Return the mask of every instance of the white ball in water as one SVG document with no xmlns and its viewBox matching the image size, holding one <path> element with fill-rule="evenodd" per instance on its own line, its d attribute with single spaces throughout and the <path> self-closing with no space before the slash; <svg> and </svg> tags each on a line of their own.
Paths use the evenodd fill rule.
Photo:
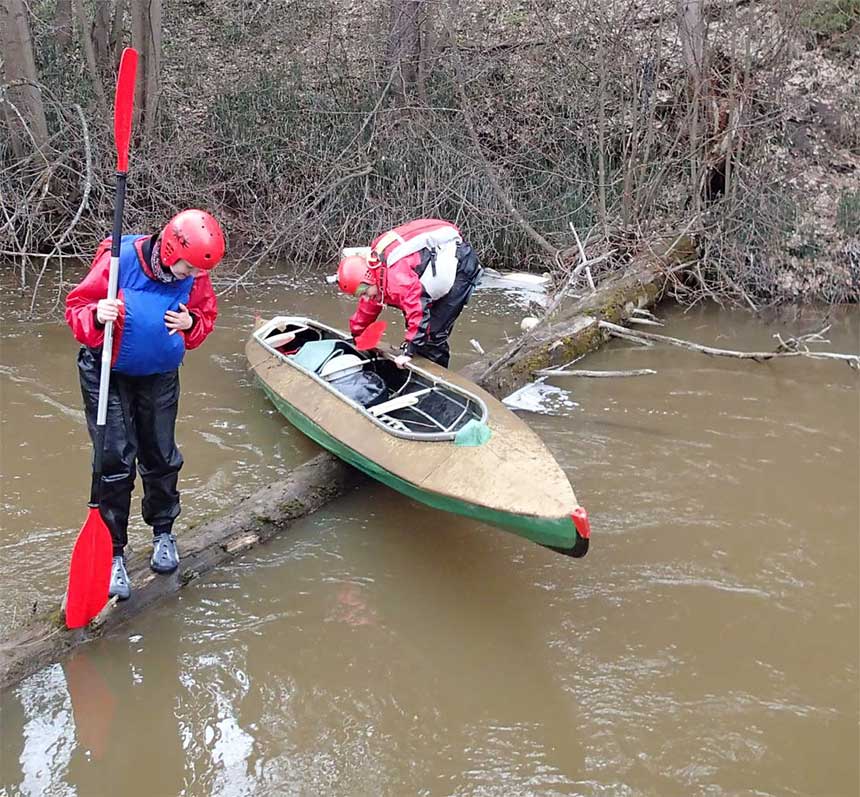
<svg viewBox="0 0 860 797">
<path fill-rule="evenodd" d="M 520 326 L 522 331 L 528 331 L 534 328 L 540 321 L 535 317 L 529 316 L 522 319 Z"/>
</svg>

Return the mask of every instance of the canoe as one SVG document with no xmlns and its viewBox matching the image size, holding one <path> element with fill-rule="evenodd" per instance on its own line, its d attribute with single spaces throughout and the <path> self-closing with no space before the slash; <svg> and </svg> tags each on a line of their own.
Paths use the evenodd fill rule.
<svg viewBox="0 0 860 797">
<path fill-rule="evenodd" d="M 568 479 L 541 439 L 508 408 L 469 380 L 418 356 L 403 370 L 394 365 L 393 354 L 378 349 L 358 351 L 347 334 L 306 317 L 278 316 L 260 324 L 245 346 L 248 362 L 270 400 L 287 420 L 314 441 L 354 467 L 406 495 L 432 507 L 489 523 L 571 556 L 580 557 L 587 553 L 590 533 L 587 513 L 578 503 Z"/>
</svg>

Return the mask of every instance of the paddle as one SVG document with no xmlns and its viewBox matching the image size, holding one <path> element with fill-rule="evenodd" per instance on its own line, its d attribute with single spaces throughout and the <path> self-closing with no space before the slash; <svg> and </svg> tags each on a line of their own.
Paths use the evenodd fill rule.
<svg viewBox="0 0 860 797">
<path fill-rule="evenodd" d="M 103 462 L 109 379 L 113 344 L 113 322 L 107 322 L 105 329 L 101 365 L 92 481 L 88 515 L 75 543 L 70 562 L 65 611 L 67 628 L 82 628 L 107 604 L 112 560 L 112 541 L 110 533 L 99 511 L 100 490 Z M 114 115 L 114 132 L 117 157 L 116 186 L 107 299 L 116 299 L 117 291 L 122 220 L 128 169 L 128 155 L 138 54 L 133 48 L 126 48 L 122 55 L 116 87 Z"/>
<path fill-rule="evenodd" d="M 355 348 L 361 351 L 372 349 L 377 347 L 382 337 L 387 326 L 387 322 L 383 320 L 378 320 L 373 322 L 361 333 L 356 337 L 354 342 Z"/>
</svg>

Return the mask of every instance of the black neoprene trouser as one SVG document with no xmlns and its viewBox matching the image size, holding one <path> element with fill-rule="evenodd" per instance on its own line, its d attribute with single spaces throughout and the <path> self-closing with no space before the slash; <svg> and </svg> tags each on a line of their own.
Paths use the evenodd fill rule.
<svg viewBox="0 0 860 797">
<path fill-rule="evenodd" d="M 413 347 L 415 353 L 444 367 L 448 367 L 450 355 L 449 339 L 455 322 L 468 302 L 482 272 L 477 256 L 471 246 L 463 241 L 457 249 L 458 268 L 454 282 L 447 294 L 431 302 L 429 309 L 429 322 L 425 343 Z"/>
<path fill-rule="evenodd" d="M 145 522 L 157 531 L 169 531 L 180 510 L 180 501 L 177 489 L 178 474 L 183 464 L 183 458 L 175 443 L 175 426 L 180 391 L 178 369 L 170 372 L 146 376 L 130 376 L 114 372 L 110 376 L 100 497 L 100 512 L 112 535 L 114 556 L 121 554 L 128 541 L 127 532 L 131 497 L 137 472 L 141 475 L 143 486 L 142 514 Z M 78 354 L 79 376 L 89 434 L 95 445 L 101 351 L 83 347 Z"/>
</svg>

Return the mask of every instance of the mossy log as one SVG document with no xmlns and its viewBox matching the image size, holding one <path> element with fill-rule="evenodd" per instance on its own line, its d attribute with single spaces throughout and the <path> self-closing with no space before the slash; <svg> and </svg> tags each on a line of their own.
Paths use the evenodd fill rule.
<svg viewBox="0 0 860 797">
<path fill-rule="evenodd" d="M 694 260 L 695 248 L 691 238 L 682 236 L 656 242 L 645 252 L 634 260 L 630 268 L 621 276 L 607 280 L 593 293 L 561 303 L 549 318 L 501 351 L 494 351 L 466 368 L 462 373 L 495 396 L 506 396 L 530 382 L 538 371 L 560 367 L 597 348 L 605 342 L 607 336 L 598 326 L 599 319 L 621 325 L 630 318 L 635 310 L 653 306 L 663 296 L 669 276 L 675 267 Z"/>
<path fill-rule="evenodd" d="M 111 601 L 86 629 L 66 630 L 60 606 L 31 618 L 22 628 L 14 629 L 0 642 L 0 689 L 7 688 L 43 667 L 67 657 L 76 647 L 128 622 L 148 607 L 175 594 L 204 573 L 286 529 L 296 520 L 308 515 L 362 481 L 366 477 L 328 453 L 321 453 L 309 462 L 293 470 L 287 478 L 240 500 L 233 510 L 185 531 L 179 541 L 182 558 L 179 570 L 166 577 L 150 572 L 148 551 L 129 556 L 128 568 L 133 590 L 131 599 L 120 604 Z M 652 249 L 621 278 L 606 281 L 596 292 L 580 300 L 559 306 L 551 321 L 463 371 L 499 399 L 530 381 L 535 371 L 563 364 L 596 348 L 605 340 L 596 322 L 599 318 L 622 324 L 635 309 L 650 306 L 662 295 L 670 266 L 692 259 L 692 244 L 684 238 Z"/>
</svg>

